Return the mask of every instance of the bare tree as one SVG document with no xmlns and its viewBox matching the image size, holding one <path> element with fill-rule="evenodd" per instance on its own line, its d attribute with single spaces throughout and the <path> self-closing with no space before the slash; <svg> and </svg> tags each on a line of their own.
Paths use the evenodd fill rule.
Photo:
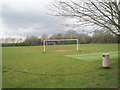
<svg viewBox="0 0 120 90">
<path fill-rule="evenodd" d="M 63 37 L 68 38 L 72 38 L 70 39 L 75 38 L 76 38 L 78 34 L 77 33 L 77 32 L 73 30 L 69 30 L 65 32 L 65 36 Z"/>
<path fill-rule="evenodd" d="M 52 39 L 63 39 L 64 37 L 64 35 L 60 33 L 56 34 L 54 34 L 49 38 Z"/>
<path fill-rule="evenodd" d="M 19 38 L 19 43 L 22 43 L 23 41 L 23 39 L 21 38 Z"/>
<path fill-rule="evenodd" d="M 16 43 L 22 43 L 23 42 L 23 38 L 16 38 Z"/>
<path fill-rule="evenodd" d="M 48 39 L 48 35 L 46 34 L 45 34 L 41 36 L 41 40 L 43 40 Z"/>
<path fill-rule="evenodd" d="M 11 41 L 9 40 L 11 39 L 5 38 L 3 39 L 4 43 L 9 43 Z"/>
<path fill-rule="evenodd" d="M 114 35 L 110 33 L 111 32 L 107 30 L 106 32 L 99 30 L 95 30 L 97 31 L 94 31 L 92 38 L 92 43 L 118 43 L 118 40 L 117 36 Z"/>
<path fill-rule="evenodd" d="M 79 34 L 78 37 L 80 43 L 82 44 L 86 44 L 91 42 L 91 36 L 90 36 L 86 34 Z"/>
<path fill-rule="evenodd" d="M 53 9 L 52 9 L 55 13 L 56 16 L 61 16 L 73 18 L 77 19 L 79 24 L 76 24 L 76 26 L 83 25 L 87 25 L 91 26 L 92 25 L 100 28 L 104 28 L 110 31 L 114 34 L 118 36 L 120 36 L 120 8 L 119 4 L 120 6 L 120 0 L 119 3 L 115 0 L 111 2 L 109 1 L 111 0 L 95 0 L 95 2 L 92 1 L 94 0 L 83 0 L 85 1 L 79 0 L 74 1 L 70 0 L 58 0 L 53 3 Z"/>
<path fill-rule="evenodd" d="M 4 38 L 4 43 L 12 43 L 12 38 L 8 37 L 9 38 Z"/>
<path fill-rule="evenodd" d="M 32 46 L 39 45 L 40 43 L 40 42 L 39 38 L 35 36 L 32 36 L 28 37 L 28 35 L 24 42 L 24 44 Z"/>
<path fill-rule="evenodd" d="M 16 38 L 11 38 L 11 43 L 12 41 L 13 45 L 16 43 Z"/>
</svg>

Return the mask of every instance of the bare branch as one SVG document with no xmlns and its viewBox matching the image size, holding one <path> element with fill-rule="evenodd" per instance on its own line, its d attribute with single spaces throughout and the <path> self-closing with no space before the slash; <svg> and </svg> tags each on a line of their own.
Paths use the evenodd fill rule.
<svg viewBox="0 0 120 90">
<path fill-rule="evenodd" d="M 82 25 L 96 25 L 100 27 L 105 28 L 109 30 L 114 34 L 118 36 L 120 36 L 120 8 L 119 10 L 120 6 L 119 7 L 120 3 L 120 1 L 118 5 L 117 2 L 106 2 L 103 0 L 100 2 L 93 2 L 92 0 L 88 0 L 83 2 L 77 2 L 70 0 L 64 1 L 60 0 L 59 0 L 57 1 L 53 4 L 55 10 L 54 10 L 58 16 L 62 16 L 67 17 L 75 18 L 79 21 L 78 23 L 80 24 L 76 25 L 76 27 Z"/>
</svg>

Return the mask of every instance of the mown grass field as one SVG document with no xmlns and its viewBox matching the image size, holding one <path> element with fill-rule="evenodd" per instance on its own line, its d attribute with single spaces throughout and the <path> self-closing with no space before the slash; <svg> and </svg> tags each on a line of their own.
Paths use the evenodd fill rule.
<svg viewBox="0 0 120 90">
<path fill-rule="evenodd" d="M 118 86 L 118 44 L 80 44 L 80 51 L 48 51 L 44 53 L 43 51 L 43 47 L 41 46 L 36 46 L 16 47 L 3 47 L 3 54 L 2 52 L 3 60 L 3 88 L 117 88 Z M 111 69 L 101 69 L 102 63 L 102 53 L 106 53 L 104 52 L 110 53 L 110 63 Z M 62 46 L 58 45 L 59 46 L 50 46 L 49 45 L 48 50 L 64 49 L 72 50 L 71 46 L 72 47 L 76 47 L 73 45 L 66 45 Z"/>
</svg>

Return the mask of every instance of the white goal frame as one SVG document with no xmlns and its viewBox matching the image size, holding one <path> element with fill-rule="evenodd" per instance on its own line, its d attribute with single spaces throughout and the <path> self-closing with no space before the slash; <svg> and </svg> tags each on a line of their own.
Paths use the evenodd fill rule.
<svg viewBox="0 0 120 90">
<path fill-rule="evenodd" d="M 79 44 L 78 39 L 52 39 L 50 40 L 43 40 L 43 50 L 45 53 L 46 49 L 46 42 L 49 41 L 76 41 L 76 45 L 77 43 L 76 48 L 77 52 L 79 49 L 79 45 L 78 47 Z"/>
</svg>

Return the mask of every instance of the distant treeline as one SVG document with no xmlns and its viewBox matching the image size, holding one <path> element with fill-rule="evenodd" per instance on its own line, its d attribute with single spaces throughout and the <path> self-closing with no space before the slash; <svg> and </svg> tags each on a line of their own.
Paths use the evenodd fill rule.
<svg viewBox="0 0 120 90">
<path fill-rule="evenodd" d="M 96 43 L 120 43 L 120 41 L 119 37 L 112 34 L 108 31 L 98 31 L 100 30 L 93 31 L 95 32 L 91 35 L 85 34 L 80 34 L 72 30 L 70 30 L 64 33 L 53 34 L 52 36 L 49 36 L 45 34 L 46 35 L 43 35 L 39 38 L 35 36 L 27 37 L 26 38 L 24 41 L 22 38 L 17 39 L 15 38 L 4 38 L 3 41 L 2 45 L 3 47 L 16 46 L 36 46 L 43 45 L 43 40 L 50 39 L 79 39 L 80 44 Z M 66 42 L 55 42 L 53 43 L 58 45 L 61 44 L 73 44 L 76 42 L 72 41 L 68 41 Z"/>
</svg>

